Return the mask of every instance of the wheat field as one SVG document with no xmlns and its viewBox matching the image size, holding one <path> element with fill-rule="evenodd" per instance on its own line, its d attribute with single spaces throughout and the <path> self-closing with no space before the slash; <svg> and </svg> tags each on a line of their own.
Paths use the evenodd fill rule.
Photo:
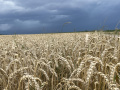
<svg viewBox="0 0 120 90">
<path fill-rule="evenodd" d="M 25 35 L 1 35 L 0 38 L 0 90 L 120 90 L 120 38 L 119 36 L 107 35 L 101 32 L 95 32 L 91 33 L 87 32 L 89 33 L 67 33 L 51 34 L 47 34 Z"/>
</svg>

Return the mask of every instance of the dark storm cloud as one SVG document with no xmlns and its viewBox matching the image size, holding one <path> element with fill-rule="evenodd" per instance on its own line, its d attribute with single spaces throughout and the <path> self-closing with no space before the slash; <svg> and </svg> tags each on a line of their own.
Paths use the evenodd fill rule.
<svg viewBox="0 0 120 90">
<path fill-rule="evenodd" d="M 54 32 L 61 31 L 62 27 L 62 25 L 66 22 L 73 22 L 70 24 L 68 24 L 64 26 L 63 30 L 66 31 L 73 31 L 75 28 L 78 32 L 78 30 L 85 30 L 100 29 L 103 25 L 103 24 L 109 27 L 109 29 L 113 29 L 116 27 L 115 26 L 120 19 L 120 14 L 119 9 L 120 11 L 120 4 L 119 6 L 120 1 L 118 0 L 74 0 L 50 0 L 6 0 L 0 0 L 0 9 L 1 7 L 0 14 L 0 32 L 8 34 L 21 33 L 33 33 L 50 32 Z"/>
</svg>

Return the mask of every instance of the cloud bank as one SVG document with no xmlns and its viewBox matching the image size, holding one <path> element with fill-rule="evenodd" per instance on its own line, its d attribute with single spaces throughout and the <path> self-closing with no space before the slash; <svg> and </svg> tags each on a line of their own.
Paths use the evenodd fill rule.
<svg viewBox="0 0 120 90">
<path fill-rule="evenodd" d="M 120 14 L 119 9 L 120 11 L 120 4 L 119 6 L 120 0 L 58 0 L 35 0 L 0 0 L 0 31 L 1 33 L 10 34 L 19 33 L 17 34 L 26 33 L 37 33 L 56 32 L 61 31 L 62 25 L 66 22 L 72 22 L 72 24 L 66 24 L 63 29 L 64 32 L 74 31 L 75 28 L 76 30 L 77 31 L 84 30 L 88 30 L 99 29 L 104 25 L 108 26 L 104 29 L 114 29 L 116 24 L 117 24 L 120 19 Z"/>
</svg>

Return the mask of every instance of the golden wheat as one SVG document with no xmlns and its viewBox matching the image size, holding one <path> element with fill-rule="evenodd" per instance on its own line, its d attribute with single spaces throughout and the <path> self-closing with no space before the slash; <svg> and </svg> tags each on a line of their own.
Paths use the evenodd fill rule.
<svg viewBox="0 0 120 90">
<path fill-rule="evenodd" d="M 67 33 L 51 34 L 47 34 L 25 35 L 1 35 L 0 38 L 0 43 L 1 41 L 0 48 L 0 90 L 119 90 L 120 88 L 120 37 L 116 35 L 109 35 L 102 32 L 82 33 Z"/>
</svg>

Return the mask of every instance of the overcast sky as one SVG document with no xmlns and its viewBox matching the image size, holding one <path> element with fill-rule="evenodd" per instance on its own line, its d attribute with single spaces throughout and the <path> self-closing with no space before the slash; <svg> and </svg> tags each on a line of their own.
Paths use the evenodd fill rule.
<svg viewBox="0 0 120 90">
<path fill-rule="evenodd" d="M 120 0 L 0 0 L 0 33 L 5 34 L 18 34 L 29 33 L 27 34 L 34 33 L 40 33 L 53 32 L 57 32 L 62 30 L 64 32 L 70 32 L 76 30 L 76 31 L 91 30 L 97 30 L 101 28 L 102 26 L 106 26 L 105 29 L 115 29 L 116 24 L 120 21 Z M 72 23 L 64 25 L 63 30 L 62 27 L 65 22 L 72 22 Z M 120 28 L 120 26 L 119 24 L 117 28 Z"/>
</svg>

